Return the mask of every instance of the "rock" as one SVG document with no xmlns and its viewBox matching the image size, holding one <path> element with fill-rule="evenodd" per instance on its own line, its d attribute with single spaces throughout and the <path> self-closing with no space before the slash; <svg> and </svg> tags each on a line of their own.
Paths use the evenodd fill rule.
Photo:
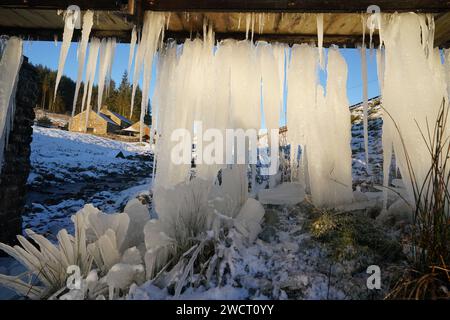
<svg viewBox="0 0 450 320">
<path fill-rule="evenodd" d="M 279 218 L 277 212 L 277 211 L 267 209 L 264 216 L 265 223 L 266 225 L 275 226 L 279 223 Z"/>
<path fill-rule="evenodd" d="M 115 157 L 116 158 L 120 158 L 125 159 L 126 158 L 121 150 Z"/>
<path fill-rule="evenodd" d="M 266 226 L 263 230 L 259 235 L 259 238 L 264 241 L 267 242 L 271 242 L 274 238 L 276 234 L 276 229 L 272 226 Z"/>
</svg>

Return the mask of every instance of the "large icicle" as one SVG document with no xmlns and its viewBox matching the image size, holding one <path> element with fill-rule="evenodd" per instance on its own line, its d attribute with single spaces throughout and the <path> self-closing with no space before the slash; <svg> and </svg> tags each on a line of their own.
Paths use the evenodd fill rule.
<svg viewBox="0 0 450 320">
<path fill-rule="evenodd" d="M 305 135 L 311 114 L 311 109 L 315 110 L 317 85 L 318 79 L 317 75 L 318 61 L 318 53 L 317 48 L 304 44 L 300 45 L 294 45 L 291 52 L 291 60 L 288 71 L 288 80 L 287 113 L 288 140 L 291 146 L 291 180 L 300 182 L 306 186 L 307 177 L 305 174 L 306 168 L 304 156 L 301 158 L 301 162 L 297 167 L 297 156 L 299 148 L 301 148 L 303 156 L 306 143 Z"/>
<path fill-rule="evenodd" d="M 67 10 L 64 17 L 65 25 L 63 35 L 63 39 L 59 59 L 58 68 L 55 86 L 54 93 L 54 101 L 56 98 L 57 91 L 59 84 L 60 80 L 63 74 L 65 63 L 72 39 L 74 30 L 74 23 L 78 16 L 79 12 L 74 10 Z"/>
<path fill-rule="evenodd" d="M 72 118 L 75 114 L 77 101 L 83 75 L 83 71 L 85 66 L 85 60 L 87 48 L 89 40 L 90 33 L 93 25 L 93 12 L 89 10 L 84 14 L 83 21 L 82 36 L 81 41 L 79 47 L 78 66 L 77 77 L 75 92 L 73 101 L 72 112 Z"/>
<path fill-rule="evenodd" d="M 89 115 L 92 108 L 91 105 L 91 100 L 93 84 L 95 77 L 97 65 L 98 56 L 100 44 L 100 40 L 97 38 L 92 38 L 90 44 L 88 60 L 86 68 L 86 80 L 84 84 L 83 90 L 82 111 L 86 109 L 85 126 L 85 131 L 87 131 Z"/>
<path fill-rule="evenodd" d="M 97 111 L 100 112 L 102 105 L 103 95 L 105 87 L 105 83 L 107 84 L 108 73 L 110 76 L 114 48 L 115 44 L 115 39 L 110 38 L 108 39 L 102 39 L 100 46 L 100 61 L 98 77 L 98 90 Z"/>
<path fill-rule="evenodd" d="M 319 59 L 319 63 L 321 68 L 324 69 L 323 49 L 323 45 L 324 27 L 324 16 L 322 12 L 321 14 L 317 14 L 316 21 L 317 19 L 317 33 L 318 41 Z"/>
<path fill-rule="evenodd" d="M 12 36 L 6 43 L 3 50 L 0 38 L 0 119 L 0 173 L 1 173 L 3 162 L 3 153 L 8 140 L 9 133 L 12 128 L 14 118 L 15 106 L 15 97 L 19 72 L 22 61 L 22 40 Z"/>
<path fill-rule="evenodd" d="M 361 67 L 363 86 L 363 124 L 364 140 L 366 171 L 370 176 L 369 161 L 368 126 L 368 85 L 367 64 L 366 45 L 364 44 L 360 49 L 361 63 Z"/>
<path fill-rule="evenodd" d="M 144 22 L 141 39 L 137 51 L 134 64 L 133 80 L 131 104 L 131 112 L 130 117 L 132 116 L 135 96 L 137 86 L 143 70 L 143 86 L 142 90 L 141 113 L 140 117 L 141 121 L 140 136 L 140 140 L 142 140 L 143 126 L 143 121 L 148 105 L 149 92 L 152 72 L 153 60 L 158 45 L 158 41 L 164 28 L 166 19 L 165 13 L 155 12 L 149 12 L 151 11 L 145 13 Z"/>
<path fill-rule="evenodd" d="M 132 30 L 130 45 L 130 49 L 128 63 L 127 72 L 130 77 L 131 67 L 135 52 L 135 48 L 137 40 L 137 36 L 136 27 L 135 25 Z"/>
<path fill-rule="evenodd" d="M 428 127 L 433 130 L 443 99 L 447 94 L 444 71 L 440 60 L 439 51 L 422 44 L 426 43 L 430 44 L 431 39 L 423 38 L 424 33 L 431 37 L 433 32 L 424 32 L 423 17 L 412 13 L 392 15 L 383 27 L 383 38 L 385 49 L 384 81 L 383 90 L 383 106 L 386 112 L 383 118 L 383 148 L 385 152 L 384 160 L 389 162 L 389 150 L 393 144 L 396 161 L 399 167 L 404 184 L 408 192 L 410 204 L 414 206 L 414 194 L 406 153 L 407 151 L 411 167 L 414 172 L 414 181 L 421 188 L 431 167 L 431 157 L 420 130 L 426 134 Z M 385 170 L 385 183 L 389 182 L 389 170 Z M 427 26 L 432 30 L 434 24 L 429 22 Z"/>
</svg>

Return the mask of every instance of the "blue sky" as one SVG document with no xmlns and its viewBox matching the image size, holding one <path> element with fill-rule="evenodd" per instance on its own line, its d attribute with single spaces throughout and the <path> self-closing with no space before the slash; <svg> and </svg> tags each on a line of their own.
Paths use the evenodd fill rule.
<svg viewBox="0 0 450 320">
<path fill-rule="evenodd" d="M 347 89 L 350 106 L 362 101 L 362 88 L 361 63 L 359 51 L 355 49 L 341 49 L 341 52 L 346 60 L 348 65 L 348 78 Z M 56 47 L 54 42 L 36 42 L 27 41 L 24 45 L 24 53 L 30 60 L 34 64 L 42 64 L 56 71 L 58 63 L 61 43 L 60 41 Z M 117 84 L 119 84 L 123 73 L 127 68 L 129 52 L 129 44 L 117 44 L 114 62 L 112 72 L 112 77 Z M 368 50 L 368 88 L 369 98 L 374 97 L 379 95 L 379 90 L 377 77 L 376 60 L 375 55 L 370 55 Z M 72 43 L 65 65 L 64 74 L 72 79 L 76 80 L 77 67 L 78 65 L 76 57 L 77 43 Z M 323 73 L 320 80 L 324 82 Z"/>
</svg>

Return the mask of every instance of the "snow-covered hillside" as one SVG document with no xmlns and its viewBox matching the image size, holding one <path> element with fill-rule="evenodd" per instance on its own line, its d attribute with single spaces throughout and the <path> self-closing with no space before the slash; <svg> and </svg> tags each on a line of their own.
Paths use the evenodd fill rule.
<svg viewBox="0 0 450 320">
<path fill-rule="evenodd" d="M 382 126 L 383 122 L 382 117 L 382 111 L 380 98 L 377 97 L 370 100 L 368 109 L 369 113 L 368 123 L 369 143 L 369 172 L 367 172 L 365 158 L 363 124 L 363 105 L 359 104 L 351 107 L 352 133 L 352 152 L 353 184 L 357 185 L 365 182 L 377 184 L 382 184 L 383 176 L 382 170 L 383 162 L 382 137 Z"/>
</svg>

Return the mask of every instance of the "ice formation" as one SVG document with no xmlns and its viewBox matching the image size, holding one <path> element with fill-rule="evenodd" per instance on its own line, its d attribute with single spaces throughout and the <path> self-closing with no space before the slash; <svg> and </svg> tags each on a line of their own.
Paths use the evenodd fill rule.
<svg viewBox="0 0 450 320">
<path fill-rule="evenodd" d="M 361 58 L 361 64 L 363 88 L 363 126 L 364 142 L 365 154 L 366 170 L 369 170 L 369 151 L 368 124 L 368 77 L 367 64 L 366 45 L 365 44 L 360 48 Z M 367 173 L 370 174 L 370 172 Z"/>
<path fill-rule="evenodd" d="M 323 70 L 324 66 L 323 53 L 323 46 L 324 26 L 324 16 L 323 14 L 319 14 L 316 16 L 317 24 L 317 30 L 318 42 L 319 58 L 319 62 L 320 66 Z"/>
<path fill-rule="evenodd" d="M 346 93 L 347 65 L 337 48 L 330 48 L 328 55 L 326 96 L 322 87 L 318 83 L 318 76 L 317 72 L 319 63 L 318 53 L 315 47 L 304 44 L 292 47 L 292 55 L 289 67 L 288 84 L 288 98 L 287 113 L 288 139 L 291 144 L 291 168 L 295 168 L 293 179 L 310 188 L 313 201 L 317 206 L 331 206 L 351 202 L 352 196 L 351 159 L 350 138 L 350 117 Z M 297 161 L 297 147 L 301 147 L 302 159 L 298 165 Z M 341 137 L 338 139 L 324 139 L 323 132 L 330 132 L 330 137 Z M 308 158 L 315 159 L 309 163 L 306 159 L 306 153 Z"/>
<path fill-rule="evenodd" d="M 76 11 L 70 9 L 65 12 L 64 19 L 65 24 L 64 28 L 62 45 L 61 47 L 59 59 L 58 68 L 55 87 L 54 94 L 54 101 L 56 98 L 57 91 L 59 84 L 60 80 L 63 74 L 65 64 L 67 56 L 71 43 L 73 35 L 74 29 L 74 20 L 77 19 L 79 13 Z"/>
<path fill-rule="evenodd" d="M 89 54 L 86 69 L 86 80 L 84 84 L 83 90 L 82 107 L 82 111 L 86 108 L 86 112 L 85 127 L 87 131 L 89 113 L 91 109 L 91 102 L 92 90 L 96 72 L 98 56 L 100 45 L 100 40 L 97 38 L 92 38 L 90 43 Z"/>
<path fill-rule="evenodd" d="M 384 75 L 382 90 L 383 96 L 382 100 L 385 113 L 383 121 L 384 181 L 387 187 L 389 180 L 389 171 L 392 146 L 404 183 L 409 195 L 410 204 L 414 205 L 414 192 L 408 168 L 407 151 L 417 185 L 422 186 L 431 164 L 431 158 L 421 132 L 427 132 L 427 124 L 432 129 L 436 121 L 439 110 L 442 105 L 443 99 L 447 97 L 447 87 L 445 78 L 444 69 L 438 49 L 434 49 L 432 44 L 434 24 L 431 17 L 410 13 L 385 16 L 383 21 Z"/>
<path fill-rule="evenodd" d="M 98 78 L 98 94 L 97 109 L 98 113 L 102 107 L 103 96 L 105 88 L 105 83 L 107 89 L 109 86 L 109 81 L 111 72 L 111 68 L 113 61 L 115 45 L 116 41 L 115 38 L 109 38 L 107 39 L 102 39 L 100 46 L 100 60 Z"/>
<path fill-rule="evenodd" d="M 13 124 L 15 109 L 15 97 L 18 78 L 18 75 L 22 61 L 22 40 L 16 37 L 12 37 L 7 40 L 0 39 L 0 173 L 1 173 L 3 162 L 3 153 L 8 142 L 8 137 Z M 6 44 L 1 43 L 5 40 Z"/>
<path fill-rule="evenodd" d="M 146 12 L 145 15 L 141 38 L 138 47 L 134 63 L 131 105 L 131 115 L 133 114 L 133 110 L 135 95 L 139 79 L 140 79 L 143 72 L 142 89 L 142 96 L 140 120 L 141 125 L 140 128 L 140 140 L 142 140 L 143 130 L 144 130 L 143 121 L 145 115 L 147 111 L 151 78 L 152 74 L 153 61 L 159 42 L 161 35 L 166 24 L 166 14 L 157 12 Z"/>
<path fill-rule="evenodd" d="M 310 108 L 314 108 L 316 104 L 316 93 L 318 80 L 317 76 L 318 56 L 317 48 L 304 44 L 300 45 L 294 45 L 291 51 L 291 58 L 288 69 L 288 78 L 287 85 L 288 89 L 287 104 L 287 114 L 288 140 L 291 146 L 291 162 L 292 180 L 306 185 L 307 175 L 307 167 L 305 159 L 305 155 L 307 151 L 305 135 L 308 129 L 307 126 L 310 121 L 308 117 L 311 115 Z M 297 156 L 299 149 L 303 152 L 299 163 L 297 163 Z"/>
<path fill-rule="evenodd" d="M 88 10 L 84 15 L 83 18 L 82 36 L 81 41 L 79 45 L 78 65 L 76 85 L 72 109 L 72 117 L 75 115 L 77 99 L 78 99 L 78 95 L 83 75 L 83 71 L 85 66 L 85 60 L 87 48 L 89 40 L 90 33 L 93 25 L 93 12 Z"/>
<path fill-rule="evenodd" d="M 137 35 L 136 26 L 134 26 L 132 30 L 130 44 L 130 49 L 128 63 L 127 71 L 128 75 L 130 75 L 131 69 L 132 64 L 135 53 L 135 49 L 137 40 Z"/>
</svg>

